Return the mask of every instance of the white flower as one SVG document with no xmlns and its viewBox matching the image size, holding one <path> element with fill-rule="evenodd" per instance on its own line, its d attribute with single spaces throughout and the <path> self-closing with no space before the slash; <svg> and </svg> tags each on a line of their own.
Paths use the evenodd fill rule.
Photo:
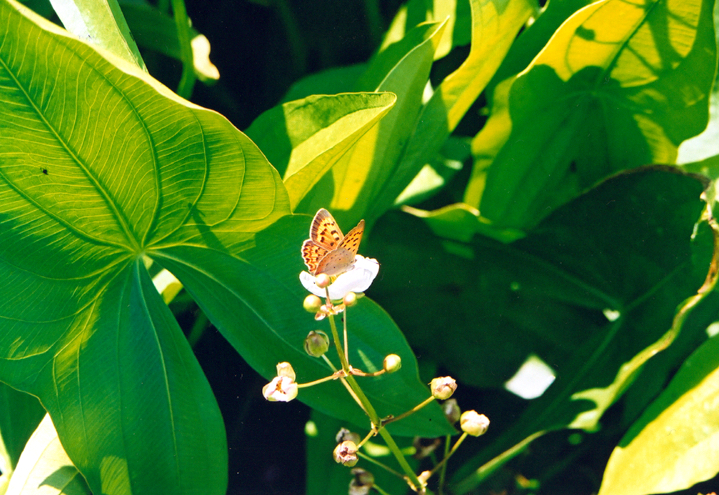
<svg viewBox="0 0 719 495">
<path fill-rule="evenodd" d="M 345 272 L 339 275 L 335 280 L 328 288 L 331 300 L 336 300 L 343 299 L 346 294 L 350 292 L 358 293 L 363 292 L 368 289 L 379 272 L 379 263 L 374 259 L 356 255 L 355 260 L 350 268 Z M 312 293 L 320 297 L 326 297 L 325 289 L 317 287 L 314 276 L 305 271 L 300 273 L 300 280 L 303 286 Z"/>
<path fill-rule="evenodd" d="M 267 401 L 271 401 L 288 402 L 294 399 L 298 393 L 298 386 L 295 382 L 296 376 L 291 364 L 287 362 L 282 362 L 277 364 L 277 376 L 269 383 L 263 387 L 263 395 Z"/>
<path fill-rule="evenodd" d="M 267 401 L 271 401 L 288 402 L 296 398 L 298 391 L 298 385 L 290 378 L 286 376 L 277 376 L 269 383 L 263 387 L 263 395 Z"/>
</svg>

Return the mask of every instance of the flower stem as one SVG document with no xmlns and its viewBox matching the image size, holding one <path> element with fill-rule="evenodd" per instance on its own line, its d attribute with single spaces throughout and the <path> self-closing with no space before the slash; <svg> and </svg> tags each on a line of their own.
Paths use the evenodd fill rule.
<svg viewBox="0 0 719 495">
<path fill-rule="evenodd" d="M 401 466 L 406 474 L 413 490 L 418 492 L 422 489 L 422 484 L 405 458 L 389 432 L 385 428 L 381 428 L 379 432 Z"/>
<path fill-rule="evenodd" d="M 332 380 L 335 380 L 341 377 L 342 372 L 338 371 L 329 376 L 320 379 L 305 383 L 301 384 L 297 384 L 298 388 L 303 388 L 308 387 Z"/>
<path fill-rule="evenodd" d="M 344 352 L 347 357 L 349 361 L 348 340 L 347 323 L 348 309 L 345 309 L 345 310 L 344 314 L 342 318 L 343 324 L 343 334 L 344 348 Z"/>
<path fill-rule="evenodd" d="M 468 433 L 464 432 L 454 445 L 451 450 L 442 460 L 442 461 L 433 468 L 430 475 L 431 477 L 438 470 L 444 466 L 448 460 L 454 453 L 465 439 L 468 435 Z"/>
<path fill-rule="evenodd" d="M 358 449 L 363 445 L 371 438 L 376 435 L 374 431 L 370 431 L 365 437 L 357 446 Z"/>
<path fill-rule="evenodd" d="M 411 409 L 400 415 L 395 417 L 391 417 L 386 419 L 382 421 L 382 426 L 397 421 L 406 417 L 421 409 L 435 400 L 435 396 L 431 396 L 421 403 Z"/>
<path fill-rule="evenodd" d="M 379 467 L 401 479 L 404 479 L 404 475 L 394 470 L 382 463 L 372 457 L 368 455 L 358 451 L 357 453 L 359 457 Z"/>
<path fill-rule="evenodd" d="M 440 477 L 438 485 L 438 491 L 439 495 L 443 495 L 443 491 L 445 482 L 447 462 L 446 464 L 445 462 L 441 469 L 440 473 Z M 443 459 L 447 458 L 450 448 L 451 435 L 447 435 L 445 439 L 444 455 Z"/>
<path fill-rule="evenodd" d="M 336 324 L 333 314 L 328 315 L 334 343 L 344 372 L 347 376 L 341 380 L 346 381 L 349 386 L 360 403 L 362 408 L 370 419 L 373 431 L 378 431 L 406 474 L 411 485 L 415 491 L 421 490 L 422 484 L 419 480 L 397 445 L 389 432 L 383 427 L 379 416 L 351 373 L 351 369 L 349 363 L 340 343 Z"/>
</svg>

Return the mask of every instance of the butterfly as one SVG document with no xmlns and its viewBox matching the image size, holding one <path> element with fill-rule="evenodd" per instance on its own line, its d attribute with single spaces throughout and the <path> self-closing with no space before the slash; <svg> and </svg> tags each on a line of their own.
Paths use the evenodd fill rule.
<svg viewBox="0 0 719 495">
<path fill-rule="evenodd" d="M 310 226 L 310 238 L 304 241 L 302 248 L 302 257 L 310 273 L 314 276 L 323 273 L 332 276 L 345 272 L 354 262 L 360 244 L 364 229 L 364 219 L 344 237 L 337 223 L 332 216 L 326 209 L 322 208 L 316 214 Z"/>
</svg>

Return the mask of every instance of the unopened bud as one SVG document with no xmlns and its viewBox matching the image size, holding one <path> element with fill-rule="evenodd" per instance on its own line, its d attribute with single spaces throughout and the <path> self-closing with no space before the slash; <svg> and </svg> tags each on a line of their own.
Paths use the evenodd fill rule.
<svg viewBox="0 0 719 495">
<path fill-rule="evenodd" d="M 315 357 L 319 357 L 326 353 L 330 344 L 328 336 L 324 332 L 318 331 L 311 331 L 306 338 L 304 344 L 304 348 L 308 355 Z"/>
<path fill-rule="evenodd" d="M 441 406 L 444 414 L 447 420 L 452 424 L 456 423 L 460 419 L 461 411 L 456 400 L 452 398 L 444 402 Z"/>
<path fill-rule="evenodd" d="M 431 393 L 436 399 L 443 400 L 449 399 L 457 388 L 456 382 L 453 378 L 449 377 L 437 377 L 432 380 L 430 384 Z"/>
<path fill-rule="evenodd" d="M 360 468 L 353 468 L 351 471 L 354 477 L 350 483 L 349 495 L 367 495 L 374 485 L 374 477 L 371 472 L 369 472 Z"/>
<path fill-rule="evenodd" d="M 277 364 L 276 368 L 278 377 L 285 377 L 289 378 L 293 381 L 295 381 L 296 377 L 295 371 L 289 362 L 282 362 Z"/>
<path fill-rule="evenodd" d="M 311 294 L 313 295 L 309 295 L 304 299 L 303 306 L 306 311 L 310 313 L 317 313 L 320 309 L 322 305 L 321 299 L 317 295 Z"/>
<path fill-rule="evenodd" d="M 317 275 L 315 281 L 315 285 L 321 289 L 323 289 L 327 287 L 331 284 L 331 280 L 329 276 L 325 273 L 320 273 L 322 274 Z"/>
<path fill-rule="evenodd" d="M 432 474 L 431 471 L 424 471 L 418 475 L 419 482 L 420 481 L 423 485 L 423 487 L 426 487 L 428 479 L 430 478 Z"/>
<path fill-rule="evenodd" d="M 358 462 L 357 449 L 357 445 L 351 441 L 344 441 L 337 445 L 333 452 L 334 459 L 336 462 L 348 467 L 353 467 Z"/>
<path fill-rule="evenodd" d="M 351 307 L 355 305 L 357 301 L 358 298 L 356 293 L 353 292 L 349 292 L 344 296 L 343 301 L 346 307 Z"/>
<path fill-rule="evenodd" d="M 394 354 L 390 354 L 385 357 L 383 362 L 383 366 L 384 370 L 388 373 L 393 373 L 397 371 L 401 368 L 401 359 L 398 355 Z"/>
<path fill-rule="evenodd" d="M 360 442 L 360 438 L 359 434 L 352 432 L 346 428 L 342 427 L 337 433 L 335 439 L 336 442 L 339 443 L 346 441 L 351 441 L 356 444 Z"/>
<path fill-rule="evenodd" d="M 461 429 L 470 435 L 477 436 L 483 435 L 487 431 L 489 424 L 489 420 L 487 416 L 478 414 L 475 410 L 470 410 L 462 413 L 460 420 Z"/>
</svg>

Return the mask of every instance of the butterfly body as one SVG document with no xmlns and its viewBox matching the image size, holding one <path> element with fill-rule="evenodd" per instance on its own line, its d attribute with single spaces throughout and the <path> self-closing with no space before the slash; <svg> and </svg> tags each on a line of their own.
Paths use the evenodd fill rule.
<svg viewBox="0 0 719 495">
<path fill-rule="evenodd" d="M 360 244 L 364 229 L 364 219 L 344 237 L 337 223 L 329 212 L 323 208 L 318 211 L 313 220 L 310 229 L 310 238 L 304 241 L 302 248 L 303 259 L 310 273 L 314 276 L 324 273 L 331 276 L 337 275 L 346 271 L 353 263 Z"/>
</svg>

